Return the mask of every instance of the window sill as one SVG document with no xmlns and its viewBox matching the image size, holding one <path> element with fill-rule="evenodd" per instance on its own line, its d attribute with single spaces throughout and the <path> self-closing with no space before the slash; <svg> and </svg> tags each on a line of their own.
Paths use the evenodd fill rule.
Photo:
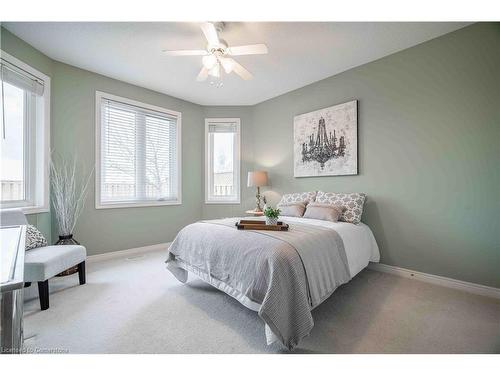
<svg viewBox="0 0 500 375">
<path fill-rule="evenodd" d="M 214 205 L 220 204 L 225 205 L 237 205 L 241 204 L 240 200 L 236 201 L 207 201 L 206 199 L 205 204 Z"/>
<path fill-rule="evenodd" d="M 23 213 L 28 214 L 46 213 L 50 212 L 49 208 L 47 207 L 22 207 Z"/>
<path fill-rule="evenodd" d="M 50 212 L 49 208 L 48 207 L 38 206 L 26 206 L 24 207 L 4 207 L 0 208 L 3 212 L 3 210 L 8 210 L 21 209 L 22 211 L 25 215 L 42 213 L 46 213 Z"/>
<path fill-rule="evenodd" d="M 127 208 L 148 207 L 163 206 L 182 205 L 181 199 L 176 201 L 163 201 L 141 202 L 126 202 L 108 203 L 104 204 L 96 202 L 95 209 L 104 209 Z"/>
</svg>

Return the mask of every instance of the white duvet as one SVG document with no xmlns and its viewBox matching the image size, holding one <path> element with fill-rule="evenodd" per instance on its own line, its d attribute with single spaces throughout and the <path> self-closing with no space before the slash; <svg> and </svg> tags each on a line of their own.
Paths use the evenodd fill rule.
<svg viewBox="0 0 500 375">
<path fill-rule="evenodd" d="M 349 269 L 352 277 L 353 277 L 366 267 L 371 262 L 379 262 L 380 258 L 379 249 L 371 229 L 364 223 L 355 224 L 343 222 L 332 222 L 322 220 L 283 216 L 279 219 L 285 222 L 294 222 L 320 226 L 334 229 L 341 237 L 344 243 L 345 252 L 347 256 Z"/>
</svg>

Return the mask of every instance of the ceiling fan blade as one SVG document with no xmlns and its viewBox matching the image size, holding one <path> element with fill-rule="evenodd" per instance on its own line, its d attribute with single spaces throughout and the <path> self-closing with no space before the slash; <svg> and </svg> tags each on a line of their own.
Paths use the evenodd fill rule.
<svg viewBox="0 0 500 375">
<path fill-rule="evenodd" d="M 206 80 L 208 76 L 209 72 L 209 70 L 205 67 L 203 67 L 199 73 L 196 79 L 197 81 L 201 82 Z"/>
<path fill-rule="evenodd" d="M 229 54 L 234 56 L 241 55 L 265 54 L 269 53 L 268 52 L 268 47 L 264 44 L 254 44 L 252 45 L 247 45 L 230 47 L 228 51 Z"/>
<path fill-rule="evenodd" d="M 163 50 L 162 52 L 170 56 L 202 56 L 207 55 L 207 51 L 205 50 Z"/>
<path fill-rule="evenodd" d="M 201 24 L 201 28 L 208 42 L 208 44 L 214 46 L 219 45 L 219 40 L 218 36 L 217 31 L 213 23 L 208 22 Z"/>
<path fill-rule="evenodd" d="M 233 62 L 233 66 L 232 71 L 233 71 L 237 74 L 243 79 L 245 80 L 249 80 L 253 77 L 251 73 L 241 65 L 235 61 L 236 60 L 231 59 Z"/>
</svg>

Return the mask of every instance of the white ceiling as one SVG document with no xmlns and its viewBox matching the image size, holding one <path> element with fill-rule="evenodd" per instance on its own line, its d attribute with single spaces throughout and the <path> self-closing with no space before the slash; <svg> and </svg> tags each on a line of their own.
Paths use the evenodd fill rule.
<svg viewBox="0 0 500 375">
<path fill-rule="evenodd" d="M 224 75 L 224 87 L 214 88 L 207 82 L 197 82 L 195 79 L 201 67 L 201 56 L 169 57 L 162 53 L 162 49 L 203 49 L 207 45 L 198 23 L 67 23 L 45 22 L 25 23 L 9 22 L 2 25 L 7 29 L 53 59 L 117 79 L 203 105 L 252 105 L 415 45 L 466 26 L 468 23 L 326 23 L 228 22 L 220 35 L 230 45 L 265 43 L 269 49 L 269 55 L 239 56 L 235 58 L 255 76 L 251 81 L 243 81 L 234 74 Z"/>
</svg>

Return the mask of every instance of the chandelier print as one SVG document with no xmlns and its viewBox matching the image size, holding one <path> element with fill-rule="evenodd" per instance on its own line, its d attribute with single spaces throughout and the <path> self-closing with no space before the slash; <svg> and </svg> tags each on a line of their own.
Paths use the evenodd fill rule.
<svg viewBox="0 0 500 375">
<path fill-rule="evenodd" d="M 294 177 L 320 176 L 353 175 L 357 174 L 357 100 L 312 112 L 296 116 L 294 120 Z"/>
<path fill-rule="evenodd" d="M 302 161 L 305 162 L 314 160 L 320 163 L 320 168 L 324 170 L 325 162 L 333 158 L 345 157 L 345 150 L 346 146 L 345 141 L 345 137 L 341 136 L 339 140 L 337 139 L 335 129 L 333 131 L 333 136 L 331 132 L 327 134 L 325 122 L 324 118 L 321 117 L 319 121 L 319 126 L 317 134 L 311 134 L 309 138 L 309 142 L 302 143 Z"/>
</svg>

